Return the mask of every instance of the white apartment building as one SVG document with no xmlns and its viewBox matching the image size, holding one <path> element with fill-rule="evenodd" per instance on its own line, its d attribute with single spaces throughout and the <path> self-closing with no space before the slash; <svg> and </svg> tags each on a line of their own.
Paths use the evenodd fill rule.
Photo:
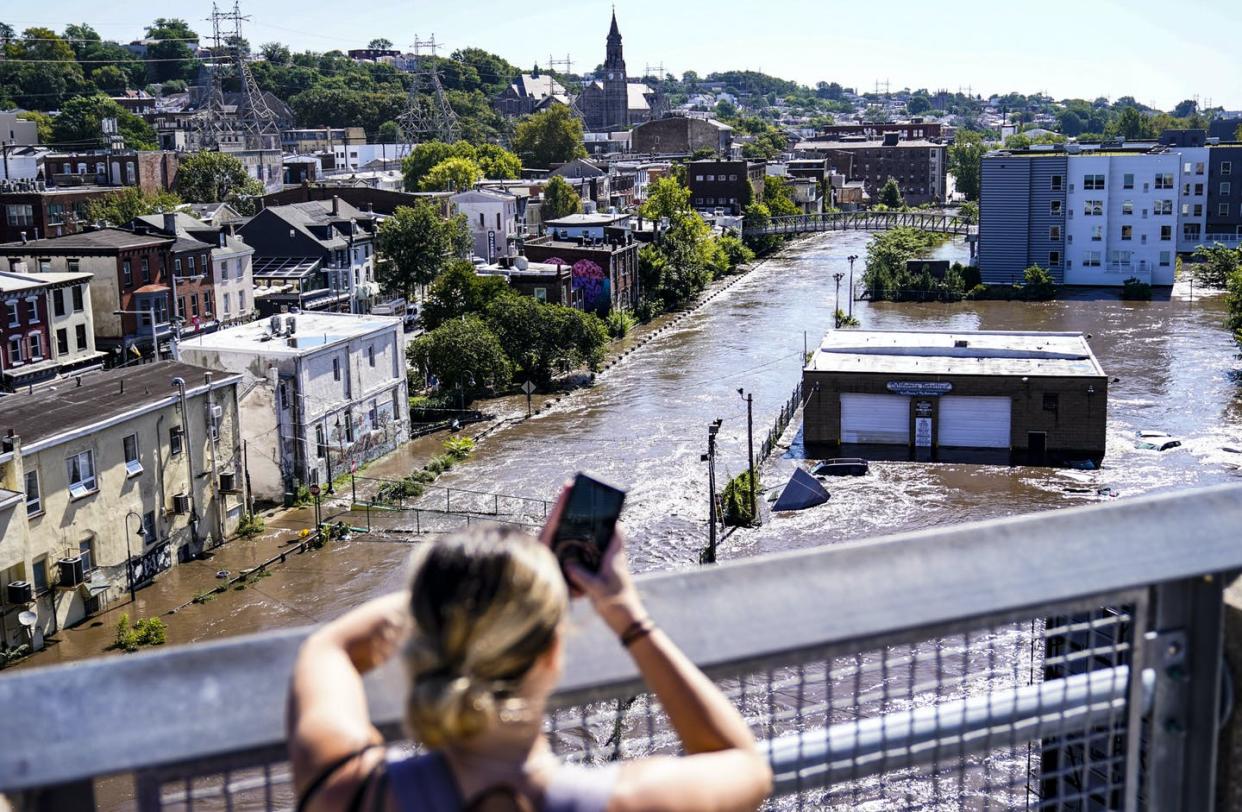
<svg viewBox="0 0 1242 812">
<path fill-rule="evenodd" d="M 333 313 L 299 313 L 262 320 L 191 338 L 178 346 L 183 361 L 243 375 L 239 387 L 241 425 L 254 499 L 276 503 L 292 495 L 300 484 L 325 484 L 404 442 L 410 436 L 404 334 L 400 318 Z"/>
<path fill-rule="evenodd" d="M 1066 200 L 1065 284 L 1076 285 L 1118 285 L 1130 277 L 1155 285 L 1172 285 L 1179 238 L 1179 194 L 1182 183 L 1182 161 L 1179 153 L 1135 153 L 1079 154 L 1068 160 L 1069 172 Z"/>
<path fill-rule="evenodd" d="M 508 256 L 507 247 L 510 239 L 519 237 L 518 216 L 518 198 L 511 194 L 491 189 L 475 189 L 453 195 L 451 199 L 458 213 L 465 215 L 473 237 L 473 254 L 490 261 L 499 256 Z"/>
<path fill-rule="evenodd" d="M 334 170 L 358 170 L 376 161 L 397 161 L 412 153 L 413 144 L 333 144 Z"/>
<path fill-rule="evenodd" d="M 1208 200 L 1207 194 L 1209 155 L 1209 147 L 1178 147 L 1174 150 L 1180 155 L 1181 165 L 1178 202 L 1180 227 L 1177 234 L 1177 251 L 1181 253 L 1192 253 L 1201 242 L 1206 232 Z"/>
</svg>

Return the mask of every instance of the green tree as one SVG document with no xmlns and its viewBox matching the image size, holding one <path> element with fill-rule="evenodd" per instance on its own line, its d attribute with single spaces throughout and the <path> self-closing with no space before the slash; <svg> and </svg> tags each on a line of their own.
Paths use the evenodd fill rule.
<svg viewBox="0 0 1242 812">
<path fill-rule="evenodd" d="M 390 120 L 381 124 L 377 134 L 377 142 L 383 144 L 391 144 L 400 143 L 402 136 L 399 124 L 395 121 Z"/>
<path fill-rule="evenodd" d="M 370 40 L 367 48 L 374 50 L 387 50 L 391 49 L 393 44 L 391 40 L 382 37 Z"/>
<path fill-rule="evenodd" d="M 447 219 L 441 217 L 435 204 L 421 199 L 412 207 L 398 206 L 392 216 L 382 221 L 377 233 L 378 279 L 388 290 L 412 299 L 417 288 L 431 283 L 452 258 L 466 256 L 473 242 L 463 214 Z"/>
<path fill-rule="evenodd" d="M 653 220 L 664 218 L 672 219 L 691 210 L 689 189 L 673 177 L 667 176 L 658 179 L 648 186 L 647 196 L 639 210 L 640 216 Z"/>
<path fill-rule="evenodd" d="M 510 363 L 496 335 L 480 317 L 471 315 L 460 319 L 452 319 L 411 342 L 408 351 L 409 362 L 413 370 L 422 377 L 434 376 L 445 390 L 462 389 L 464 399 L 469 400 L 489 389 L 502 390 L 509 386 L 512 376 Z"/>
<path fill-rule="evenodd" d="M 545 222 L 558 219 L 581 211 L 581 199 L 578 193 L 562 176 L 552 176 L 544 187 L 542 197 L 542 203 L 540 209 L 540 219 Z"/>
<path fill-rule="evenodd" d="M 890 209 L 901 209 L 905 204 L 898 182 L 894 178 L 889 177 L 880 189 L 879 195 L 881 204 Z"/>
<path fill-rule="evenodd" d="M 91 81 L 101 90 L 112 95 L 121 95 L 128 87 L 129 77 L 122 69 L 114 65 L 104 65 L 94 71 L 91 75 Z"/>
<path fill-rule="evenodd" d="M 1081 134 L 1085 130 L 1085 125 L 1078 113 L 1071 109 L 1058 112 L 1058 121 L 1060 132 L 1064 135 L 1070 137 L 1075 137 Z"/>
<path fill-rule="evenodd" d="M 759 229 L 767 227 L 771 220 L 771 213 L 767 206 L 759 200 L 746 205 L 743 211 L 743 217 L 744 229 Z M 783 241 L 779 235 L 752 235 L 744 237 L 747 246 L 758 254 L 764 254 L 772 250 Z"/>
<path fill-rule="evenodd" d="M 714 272 L 728 264 L 722 256 L 723 252 L 711 237 L 711 230 L 700 216 L 693 212 L 682 212 L 671 217 L 671 226 L 661 234 L 658 243 L 645 246 L 640 250 L 639 263 L 640 282 L 648 297 L 660 301 L 666 310 L 680 306 L 701 292 L 711 280 Z"/>
<path fill-rule="evenodd" d="M 1106 129 L 1106 134 L 1113 135 L 1119 135 L 1130 140 L 1138 140 L 1154 138 L 1156 134 L 1150 118 L 1134 106 L 1124 106 Z"/>
<path fill-rule="evenodd" d="M 105 118 L 115 118 L 126 146 L 135 149 L 156 149 L 157 141 L 154 129 L 141 118 L 125 110 L 118 103 L 103 95 L 78 96 L 66 102 L 53 121 L 53 139 L 57 144 L 77 143 L 87 148 L 91 145 L 102 145 L 106 143 L 102 123 Z"/>
<path fill-rule="evenodd" d="M 267 62 L 276 65 L 286 65 L 290 63 L 292 56 L 290 49 L 282 43 L 276 42 L 268 42 L 260 46 L 260 53 Z"/>
<path fill-rule="evenodd" d="M 416 144 L 409 155 L 402 161 L 403 180 L 406 191 L 421 191 L 426 189 L 423 185 L 424 180 L 433 167 L 451 158 L 458 157 L 473 160 L 476 155 L 473 146 L 464 141 L 449 143 L 438 141 L 430 141 Z"/>
<path fill-rule="evenodd" d="M 567 306 L 541 303 L 532 298 L 510 292 L 492 301 L 487 310 L 487 321 L 505 348 L 519 377 L 546 385 L 556 372 L 584 365 L 592 369 L 597 369 L 609 339 L 606 326 L 599 317 Z"/>
<path fill-rule="evenodd" d="M 483 171 L 475 161 L 462 157 L 451 157 L 433 166 L 420 183 L 420 188 L 426 191 L 465 191 L 473 188 L 474 184 L 483 178 Z"/>
<path fill-rule="evenodd" d="M 512 143 L 515 151 L 520 157 L 523 165 L 538 168 L 549 168 L 553 165 L 586 156 L 582 124 L 564 105 L 554 105 L 547 110 L 533 115 L 518 123 L 515 129 Z"/>
<path fill-rule="evenodd" d="M 968 224 L 974 224 L 978 222 L 979 214 L 979 207 L 977 203 L 968 201 L 961 204 L 958 210 L 958 218 L 962 221 Z"/>
<path fill-rule="evenodd" d="M 1030 301 L 1052 300 L 1055 296 L 1056 288 L 1052 277 L 1049 271 L 1035 264 L 1024 271 L 1024 280 L 1021 292 L 1022 299 Z"/>
<path fill-rule="evenodd" d="M 1227 288 L 1229 281 L 1242 266 L 1242 248 L 1232 248 L 1218 243 L 1211 245 L 1199 245 L 1194 252 L 1194 256 L 1198 261 L 1193 270 L 1196 279 L 1202 286 L 1219 289 Z"/>
<path fill-rule="evenodd" d="M 1232 333 L 1237 344 L 1242 345 L 1242 268 L 1238 268 L 1231 273 L 1227 281 L 1226 290 L 1226 296 L 1227 314 L 1226 325 Z"/>
<path fill-rule="evenodd" d="M 211 151 L 200 151 L 189 155 L 181 160 L 176 179 L 177 192 L 186 200 L 194 203 L 231 202 L 241 196 L 261 195 L 264 191 L 261 183 L 249 176 L 240 160 L 226 153 Z"/>
<path fill-rule="evenodd" d="M 982 158 L 989 151 L 980 134 L 966 130 L 958 130 L 953 144 L 948 148 L 948 158 L 949 170 L 954 176 L 956 190 L 965 196 L 967 200 L 976 201 L 979 197 Z"/>
<path fill-rule="evenodd" d="M 1177 104 L 1172 112 L 1173 116 L 1180 118 L 1186 118 L 1192 115 L 1198 111 L 1198 103 L 1192 99 L 1185 99 Z"/>
<path fill-rule="evenodd" d="M 911 115 L 918 115 L 926 112 L 932 109 L 929 99 L 925 96 L 916 95 L 911 97 L 906 105 L 907 113 Z"/>
<path fill-rule="evenodd" d="M 86 215 L 90 222 L 104 222 L 116 226 L 126 225 L 138 217 L 157 213 L 174 211 L 183 202 L 177 195 L 165 192 L 146 193 L 136 187 L 123 187 L 113 194 L 92 200 L 88 203 Z"/>
<path fill-rule="evenodd" d="M 755 259 L 755 253 L 737 236 L 730 234 L 725 234 L 716 239 L 717 244 L 723 253 L 725 258 L 727 272 L 735 272 L 740 266 L 748 264 Z"/>
<path fill-rule="evenodd" d="M 481 276 L 476 273 L 472 264 L 463 260 L 451 261 L 439 276 L 430 284 L 422 310 L 422 322 L 425 329 L 433 329 L 450 320 L 469 314 L 479 314 L 485 311 L 490 303 L 508 291 L 508 284 L 502 276 Z"/>
<path fill-rule="evenodd" d="M 763 203 L 767 206 L 770 216 L 776 217 L 793 216 L 799 215 L 803 212 L 793 199 L 792 188 L 785 178 L 778 176 L 765 177 L 764 184 Z"/>
<path fill-rule="evenodd" d="M 517 155 L 495 144 L 481 144 L 475 147 L 475 160 L 483 173 L 483 177 L 492 180 L 515 179 L 519 178 L 521 174 L 521 162 Z"/>
<path fill-rule="evenodd" d="M 146 28 L 146 38 L 162 40 L 149 46 L 147 52 L 148 80 L 154 84 L 172 79 L 192 80 L 200 64 L 195 60 L 193 46 L 198 45 L 198 37 L 183 19 L 160 17 Z"/>
</svg>

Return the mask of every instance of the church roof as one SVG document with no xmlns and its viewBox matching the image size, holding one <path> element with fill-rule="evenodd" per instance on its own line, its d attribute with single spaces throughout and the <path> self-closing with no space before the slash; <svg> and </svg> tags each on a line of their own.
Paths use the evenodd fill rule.
<svg viewBox="0 0 1242 812">
<path fill-rule="evenodd" d="M 610 30 L 608 35 L 610 39 L 614 37 L 619 39 L 621 35 L 620 35 L 617 23 L 614 8 L 612 15 Z"/>
</svg>

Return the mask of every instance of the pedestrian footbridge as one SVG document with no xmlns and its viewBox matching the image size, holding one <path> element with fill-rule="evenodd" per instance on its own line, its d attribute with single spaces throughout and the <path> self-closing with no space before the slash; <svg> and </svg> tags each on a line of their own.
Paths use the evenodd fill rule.
<svg viewBox="0 0 1242 812">
<path fill-rule="evenodd" d="M 743 236 L 785 235 L 848 230 L 879 231 L 900 227 L 910 227 L 922 230 L 943 233 L 971 238 L 977 237 L 978 227 L 955 215 L 935 212 L 918 211 L 908 212 L 881 212 L 860 211 L 807 214 L 772 218 L 764 225 L 743 225 Z"/>
</svg>

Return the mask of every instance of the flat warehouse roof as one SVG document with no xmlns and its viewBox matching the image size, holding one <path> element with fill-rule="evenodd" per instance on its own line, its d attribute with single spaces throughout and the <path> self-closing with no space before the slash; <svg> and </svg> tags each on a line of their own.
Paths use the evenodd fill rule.
<svg viewBox="0 0 1242 812">
<path fill-rule="evenodd" d="M 1101 377 L 1105 375 L 1082 333 L 1056 332 L 965 331 L 949 332 L 901 331 L 863 331 L 846 329 L 830 331 L 804 370 L 814 372 L 925 375 L 1068 376 Z"/>
</svg>

